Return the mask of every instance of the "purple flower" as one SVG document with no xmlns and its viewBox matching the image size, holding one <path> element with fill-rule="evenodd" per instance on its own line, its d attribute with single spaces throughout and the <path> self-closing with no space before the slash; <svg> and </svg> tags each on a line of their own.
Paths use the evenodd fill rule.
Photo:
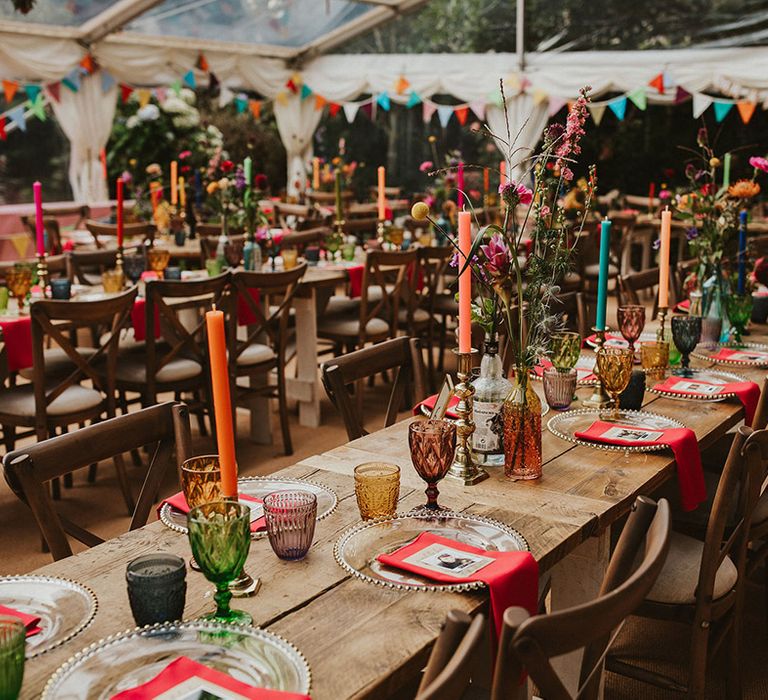
<svg viewBox="0 0 768 700">
<path fill-rule="evenodd" d="M 531 203 L 533 198 L 533 192 L 522 183 L 517 183 L 510 181 L 500 185 L 498 191 L 504 200 L 508 205 L 513 207 L 519 204 L 527 205 Z"/>
<path fill-rule="evenodd" d="M 686 229 L 685 234 L 688 241 L 692 240 L 698 237 L 699 233 L 697 226 L 691 226 Z"/>
<path fill-rule="evenodd" d="M 132 182 L 133 178 L 132 174 L 127 170 L 122 173 L 121 178 L 124 184 L 128 185 Z"/>
<path fill-rule="evenodd" d="M 484 268 L 492 278 L 505 278 L 509 277 L 511 269 L 511 260 L 510 251 L 504 240 L 500 234 L 497 233 L 493 235 L 488 244 L 479 247 L 485 258 Z"/>
<path fill-rule="evenodd" d="M 246 183 L 244 171 L 241 165 L 238 165 L 236 170 L 234 179 L 235 183 L 235 186 L 238 191 L 241 191 L 245 189 Z"/>
<path fill-rule="evenodd" d="M 653 241 L 652 246 L 654 250 L 659 250 L 661 242 L 659 238 L 658 238 Z"/>
<path fill-rule="evenodd" d="M 754 156 L 749 159 L 749 164 L 756 170 L 760 170 L 768 173 L 768 158 L 758 156 Z"/>
</svg>

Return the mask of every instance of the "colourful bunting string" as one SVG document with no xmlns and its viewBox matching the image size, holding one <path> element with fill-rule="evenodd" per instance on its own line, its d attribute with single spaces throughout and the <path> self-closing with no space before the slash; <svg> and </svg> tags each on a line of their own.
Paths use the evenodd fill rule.
<svg viewBox="0 0 768 700">
<path fill-rule="evenodd" d="M 652 87 L 656 88 L 659 94 L 664 94 L 665 90 L 664 85 L 664 77 L 663 73 L 660 73 L 652 79 L 648 84 L 651 88 Z"/>
<path fill-rule="evenodd" d="M 183 81 L 189 88 L 194 89 L 196 88 L 196 80 L 195 75 L 193 70 L 188 70 L 183 76 Z"/>
<path fill-rule="evenodd" d="M 240 94 L 235 97 L 234 102 L 236 109 L 237 114 L 243 114 L 248 107 L 248 101 L 246 95 Z"/>
<path fill-rule="evenodd" d="M 371 102 L 367 102 L 360 105 L 360 111 L 367 117 L 373 121 L 374 115 L 374 104 L 376 103 Z"/>
<path fill-rule="evenodd" d="M 16 127 L 26 133 L 26 118 L 25 111 L 23 106 L 18 106 L 7 112 L 7 116 Z"/>
<path fill-rule="evenodd" d="M 209 72 L 209 65 L 207 60 L 202 52 L 200 52 L 196 63 L 196 67 L 203 72 Z"/>
<path fill-rule="evenodd" d="M 429 102 L 424 102 L 422 110 L 423 114 L 422 113 L 424 123 L 429 123 L 437 108 L 435 105 Z"/>
<path fill-rule="evenodd" d="M 129 99 L 134 90 L 132 87 L 124 84 L 120 84 L 121 96 L 122 103 L 126 103 Z"/>
<path fill-rule="evenodd" d="M 277 94 L 275 99 L 279 104 L 284 106 L 287 105 L 288 101 L 288 94 L 282 91 Z"/>
<path fill-rule="evenodd" d="M 255 120 L 260 120 L 261 114 L 262 102 L 258 100 L 249 100 L 248 105 L 252 115 Z"/>
<path fill-rule="evenodd" d="M 291 92 L 295 94 L 298 92 L 298 88 L 296 84 L 293 79 L 294 78 L 290 78 L 285 84 L 285 87 Z"/>
<path fill-rule="evenodd" d="M 482 121 L 486 120 L 485 119 L 485 106 L 484 102 L 480 101 L 474 101 L 469 103 L 469 107 L 474 114 Z"/>
<path fill-rule="evenodd" d="M 322 96 L 318 94 L 315 94 L 315 110 L 320 111 L 324 108 L 328 101 Z"/>
<path fill-rule="evenodd" d="M 623 97 L 608 103 L 608 106 L 614 114 L 619 121 L 622 121 L 626 115 L 627 97 Z"/>
<path fill-rule="evenodd" d="M 734 102 L 725 102 L 716 100 L 714 103 L 714 109 L 715 119 L 718 123 L 722 122 L 734 106 Z"/>
<path fill-rule="evenodd" d="M 757 104 L 754 102 L 749 102 L 743 101 L 737 103 L 737 109 L 742 120 L 745 125 L 749 123 L 755 111 Z"/>
<path fill-rule="evenodd" d="M 85 74 L 92 74 L 95 70 L 95 63 L 93 58 L 90 54 L 86 54 L 80 62 L 80 66 L 83 70 Z"/>
<path fill-rule="evenodd" d="M 547 99 L 548 95 L 546 91 L 540 89 L 536 89 L 533 93 L 533 99 L 534 105 L 539 105 Z"/>
<path fill-rule="evenodd" d="M 163 87 L 159 87 L 154 89 L 154 94 L 158 101 L 163 102 L 167 99 L 167 89 Z"/>
<path fill-rule="evenodd" d="M 422 101 L 419 95 L 415 91 L 411 91 L 409 98 L 406 104 L 406 108 L 411 108 L 417 105 Z"/>
<path fill-rule="evenodd" d="M 399 76 L 401 77 L 396 81 L 395 86 L 395 90 L 397 94 L 403 94 L 407 91 L 410 86 L 410 82 L 403 76 Z"/>
<path fill-rule="evenodd" d="M 489 101 L 495 105 L 500 108 L 504 108 L 504 99 L 502 95 L 500 90 L 495 90 L 489 97 Z"/>
<path fill-rule="evenodd" d="M 103 94 L 107 92 L 115 85 L 116 82 L 113 76 L 106 70 L 102 69 L 100 72 L 101 86 Z"/>
<path fill-rule="evenodd" d="M 181 91 L 182 87 L 181 81 L 177 79 L 177 80 L 173 81 L 170 86 L 171 90 L 175 93 L 176 96 L 180 96 Z"/>
<path fill-rule="evenodd" d="M 329 106 L 329 114 L 332 118 L 337 116 L 342 107 L 340 104 L 336 103 L 331 103 Z"/>
<path fill-rule="evenodd" d="M 312 91 L 306 84 L 302 84 L 300 90 L 300 96 L 302 100 L 304 100 L 308 98 L 308 97 L 312 95 Z"/>
<path fill-rule="evenodd" d="M 359 108 L 359 103 L 350 102 L 352 103 L 346 103 L 342 106 L 347 120 L 350 124 L 354 122 Z"/>
<path fill-rule="evenodd" d="M 47 85 L 46 88 L 49 95 L 56 103 L 60 103 L 60 82 L 56 82 Z"/>
<path fill-rule="evenodd" d="M 389 111 L 391 106 L 389 95 L 385 91 L 377 96 L 376 101 L 379 106 L 386 111 Z"/>
<path fill-rule="evenodd" d="M 603 104 L 598 105 L 590 105 L 589 107 L 590 113 L 594 122 L 596 126 L 599 126 L 601 122 L 605 112 L 607 105 Z"/>
<path fill-rule="evenodd" d="M 690 93 L 683 88 L 677 85 L 676 92 L 674 103 L 676 106 L 684 102 L 691 97 Z"/>
<path fill-rule="evenodd" d="M 460 107 L 453 110 L 461 126 L 465 125 L 467 121 L 469 112 L 469 107 Z"/>
<path fill-rule="evenodd" d="M 441 105 L 437 107 L 438 119 L 442 127 L 445 128 L 447 127 L 450 120 L 454 113 L 454 108 L 451 106 Z"/>
<path fill-rule="evenodd" d="M 75 93 L 79 91 L 80 85 L 81 75 L 78 69 L 75 69 L 65 76 L 61 82 L 71 91 Z"/>
<path fill-rule="evenodd" d="M 139 105 L 140 109 L 141 108 L 145 107 L 150 101 L 152 94 L 149 89 L 138 89 L 136 92 Z"/>
<path fill-rule="evenodd" d="M 627 94 L 627 98 L 633 102 L 637 107 L 639 109 L 643 111 L 647 108 L 647 97 L 646 92 L 644 88 L 639 88 Z"/>
<path fill-rule="evenodd" d="M 693 118 L 695 119 L 699 118 L 709 107 L 712 103 L 714 99 L 699 93 L 694 93 L 692 99 Z"/>
<path fill-rule="evenodd" d="M 19 83 L 15 82 L 16 81 L 3 80 L 2 85 L 6 101 L 9 105 L 13 100 L 19 87 Z"/>
<path fill-rule="evenodd" d="M 34 102 L 41 91 L 42 87 L 38 85 L 30 84 L 26 84 L 24 88 L 26 94 L 30 101 Z"/>
<path fill-rule="evenodd" d="M 30 105 L 30 113 L 35 116 L 41 121 L 46 121 L 45 105 L 44 97 L 39 93 L 36 98 Z"/>
<path fill-rule="evenodd" d="M 548 114 L 549 117 L 553 117 L 566 105 L 566 101 L 564 99 L 557 97 L 550 97 L 549 103 Z"/>
</svg>

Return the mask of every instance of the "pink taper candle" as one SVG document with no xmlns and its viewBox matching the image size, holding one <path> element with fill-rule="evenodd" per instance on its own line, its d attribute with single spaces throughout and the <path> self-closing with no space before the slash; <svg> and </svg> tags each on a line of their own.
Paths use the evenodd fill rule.
<svg viewBox="0 0 768 700">
<path fill-rule="evenodd" d="M 458 239 L 460 252 L 459 259 L 459 269 L 464 268 L 459 277 L 459 353 L 467 353 L 471 352 L 471 300 L 472 296 L 471 281 L 471 271 L 469 267 L 463 268 L 471 250 L 471 212 L 461 211 L 458 215 Z"/>
<path fill-rule="evenodd" d="M 123 246 L 124 232 L 124 197 L 123 188 L 124 184 L 121 176 L 116 182 L 116 193 L 117 205 L 116 212 L 117 234 L 117 244 L 120 248 Z"/>
<path fill-rule="evenodd" d="M 36 242 L 37 256 L 45 254 L 45 246 L 42 203 L 42 190 L 40 181 L 33 182 L 33 192 L 35 208 Z"/>
<path fill-rule="evenodd" d="M 671 212 L 668 206 L 661 212 L 661 227 L 660 244 L 659 267 L 659 281 L 658 304 L 660 308 L 667 308 L 669 304 L 668 300 L 670 271 L 669 267 L 671 235 Z"/>
<path fill-rule="evenodd" d="M 384 221 L 386 217 L 385 183 L 386 179 L 386 172 L 384 166 L 378 166 L 378 218 L 380 221 Z"/>
</svg>

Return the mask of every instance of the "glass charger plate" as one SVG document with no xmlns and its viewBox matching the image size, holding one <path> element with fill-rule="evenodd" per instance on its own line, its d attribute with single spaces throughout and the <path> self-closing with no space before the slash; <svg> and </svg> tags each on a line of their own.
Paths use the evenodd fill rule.
<svg viewBox="0 0 768 700">
<path fill-rule="evenodd" d="M 185 656 L 253 686 L 306 694 L 310 692 L 311 676 L 309 666 L 301 653 L 291 644 L 277 635 L 249 626 L 226 625 L 209 621 L 191 621 L 159 624 L 129 631 L 103 639 L 84 649 L 61 666 L 49 679 L 42 696 L 46 700 L 77 698 L 81 700 L 107 700 L 118 693 L 151 680 L 178 657 Z"/>
<path fill-rule="evenodd" d="M 629 344 L 618 331 L 606 331 L 606 337 L 605 346 L 610 347 L 617 347 L 628 348 Z M 635 347 L 639 349 L 639 345 L 644 342 L 652 342 L 657 339 L 657 335 L 655 331 L 644 331 L 635 343 Z M 594 350 L 597 346 L 596 341 L 596 333 L 585 338 L 585 343 Z"/>
<path fill-rule="evenodd" d="M 577 386 L 582 387 L 589 387 L 597 385 L 598 381 L 593 372 L 595 367 L 596 359 L 594 354 L 588 355 L 580 355 L 575 366 L 577 370 Z M 538 374 L 532 370 L 529 376 L 537 381 L 543 381 L 543 375 Z M 594 379 L 586 379 L 585 376 L 593 375 Z M 544 415 L 546 411 L 541 414 Z"/>
<path fill-rule="evenodd" d="M 768 367 L 768 345 L 763 344 L 749 343 L 734 344 L 726 343 L 719 343 L 709 346 L 699 345 L 691 354 L 692 357 L 720 364 L 732 366 L 753 367 Z M 721 359 L 713 357 L 723 348 L 741 351 L 744 355 L 744 359 Z M 752 351 L 756 352 L 757 354 L 750 357 Z"/>
<path fill-rule="evenodd" d="M 364 522 L 347 530 L 335 544 L 334 555 L 340 566 L 356 577 L 368 582 L 392 588 L 428 591 L 464 591 L 484 588 L 485 584 L 481 582 L 453 584 L 438 583 L 415 574 L 385 566 L 377 561 L 378 555 L 392 552 L 411 542 L 423 532 L 429 532 L 489 551 L 530 551 L 526 540 L 519 532 L 497 521 L 479 516 L 447 512 L 432 514 L 418 512 L 397 515 L 393 517 Z"/>
<path fill-rule="evenodd" d="M 243 477 L 238 480 L 238 490 L 244 494 L 261 499 L 268 494 L 276 491 L 301 490 L 309 491 L 316 494 L 317 499 L 317 521 L 325 518 L 335 510 L 338 500 L 334 491 L 327 487 L 307 480 L 272 477 Z M 174 509 L 169 504 L 163 504 L 160 510 L 160 519 L 166 526 L 175 531 L 183 534 L 187 534 L 187 524 L 186 515 Z M 250 533 L 253 540 L 266 536 L 266 531 Z"/>
<path fill-rule="evenodd" d="M 28 637 L 26 645 L 26 658 L 34 658 L 68 641 L 87 627 L 95 616 L 98 606 L 96 597 L 92 591 L 81 584 L 65 579 L 46 576 L 31 576 L 18 576 L 0 577 L 0 604 L 22 612 L 40 617 L 41 633 Z"/>
<path fill-rule="evenodd" d="M 575 433 L 585 431 L 597 420 L 640 428 L 647 430 L 660 430 L 685 427 L 682 423 L 661 415 L 645 411 L 621 410 L 619 421 L 611 420 L 608 416 L 608 411 L 584 408 L 567 411 L 551 418 L 548 422 L 547 426 L 550 432 L 560 438 L 576 444 L 598 449 L 626 452 L 651 452 L 666 449 L 666 445 L 614 445 L 594 442 L 577 438 Z"/>
<path fill-rule="evenodd" d="M 725 384 L 735 382 L 745 382 L 749 380 L 743 376 L 733 373 L 716 370 L 706 369 L 692 369 L 692 377 L 680 377 L 680 379 L 691 381 L 705 382 L 712 384 Z M 659 382 L 654 386 L 647 387 L 648 391 L 663 397 L 677 400 L 690 401 L 704 401 L 713 402 L 722 401 L 736 396 L 735 392 L 725 392 L 713 394 L 700 393 L 688 395 L 684 395 L 677 393 L 658 389 L 655 387 L 664 382 Z"/>
</svg>

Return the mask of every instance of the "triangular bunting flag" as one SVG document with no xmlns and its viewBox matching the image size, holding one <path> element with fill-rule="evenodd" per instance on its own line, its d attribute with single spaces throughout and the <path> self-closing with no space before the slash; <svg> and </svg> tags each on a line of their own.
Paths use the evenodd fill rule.
<svg viewBox="0 0 768 700">
<path fill-rule="evenodd" d="M 24 88 L 26 94 L 30 101 L 34 102 L 37 97 L 40 93 L 42 88 L 40 86 L 32 84 L 27 84 Z"/>
<path fill-rule="evenodd" d="M 385 91 L 377 96 L 376 101 L 380 107 L 386 111 L 390 111 L 390 100 L 389 96 Z"/>
<path fill-rule="evenodd" d="M 533 93 L 533 101 L 535 105 L 539 105 L 547 99 L 548 95 L 544 90 L 540 89 L 536 89 Z"/>
<path fill-rule="evenodd" d="M 359 108 L 359 103 L 349 102 L 351 103 L 345 103 L 343 106 L 344 113 L 347 120 L 350 124 L 354 122 Z"/>
<path fill-rule="evenodd" d="M 525 76 L 523 76 L 520 82 L 519 90 L 520 92 L 524 92 L 529 87 L 532 85 L 531 81 Z"/>
<path fill-rule="evenodd" d="M 628 99 L 632 101 L 640 110 L 645 110 L 647 106 L 647 97 L 645 89 L 641 87 L 627 94 Z"/>
<path fill-rule="evenodd" d="M 373 121 L 374 115 L 374 102 L 369 101 L 364 103 L 360 107 L 360 111 L 366 116 Z"/>
<path fill-rule="evenodd" d="M 132 87 L 121 83 L 120 87 L 121 93 L 121 99 L 123 103 L 127 102 L 134 90 Z"/>
<path fill-rule="evenodd" d="M 259 121 L 261 114 L 262 102 L 258 100 L 249 100 L 248 105 L 254 119 Z"/>
<path fill-rule="evenodd" d="M 409 98 L 406 104 L 406 108 L 411 108 L 417 105 L 421 102 L 421 98 L 415 91 L 411 91 Z"/>
<path fill-rule="evenodd" d="M 713 98 L 700 93 L 694 93 L 692 98 L 693 104 L 692 106 L 694 119 L 699 118 L 709 107 L 713 103 Z"/>
<path fill-rule="evenodd" d="M 234 96 L 234 94 L 230 88 L 226 85 L 222 85 L 220 89 L 219 98 L 219 108 L 223 108 L 230 103 Z"/>
<path fill-rule="evenodd" d="M 329 106 L 329 113 L 330 117 L 336 117 L 341 109 L 341 105 L 337 103 L 331 103 Z"/>
<path fill-rule="evenodd" d="M 20 258 L 23 258 L 27 256 L 27 250 L 29 243 L 29 238 L 28 234 L 18 234 L 11 237 L 11 240 Z"/>
<path fill-rule="evenodd" d="M 595 125 L 599 125 L 604 115 L 606 108 L 606 104 L 600 105 L 590 105 L 589 110 Z"/>
<path fill-rule="evenodd" d="M 203 53 L 201 51 L 198 56 L 198 61 L 197 59 L 196 67 L 200 70 L 204 72 L 209 72 L 209 65 Z"/>
<path fill-rule="evenodd" d="M 618 120 L 622 121 L 625 117 L 627 102 L 627 97 L 623 97 L 608 103 L 608 106 L 614 114 Z"/>
<path fill-rule="evenodd" d="M 308 97 L 312 95 L 312 91 L 310 87 L 305 84 L 303 84 L 300 89 L 300 95 L 302 100 L 304 100 L 308 98 Z"/>
<path fill-rule="evenodd" d="M 754 113 L 757 106 L 755 102 L 737 102 L 737 108 L 741 118 L 744 124 L 749 123 Z"/>
<path fill-rule="evenodd" d="M 73 92 L 78 92 L 80 87 L 81 74 L 76 68 L 60 81 Z"/>
<path fill-rule="evenodd" d="M 243 114 L 248 106 L 248 101 L 247 97 L 243 94 L 239 94 L 234 98 L 234 103 L 236 108 L 237 114 Z"/>
<path fill-rule="evenodd" d="M 143 88 L 136 91 L 138 103 L 140 108 L 145 107 L 149 102 L 151 98 L 151 91 L 148 89 L 143 89 Z"/>
<path fill-rule="evenodd" d="M 437 108 L 433 103 L 423 102 L 423 119 L 424 123 L 429 123 Z"/>
<path fill-rule="evenodd" d="M 26 118 L 24 108 L 23 106 L 18 106 L 13 109 L 7 112 L 7 116 L 16 127 L 25 132 L 26 130 Z"/>
<path fill-rule="evenodd" d="M 58 104 L 60 101 L 60 82 L 56 82 L 47 85 L 46 89 L 51 98 L 55 100 Z"/>
<path fill-rule="evenodd" d="M 504 85 L 506 93 L 518 93 L 521 89 L 521 80 L 519 74 L 510 74 L 504 81 Z"/>
<path fill-rule="evenodd" d="M 170 86 L 171 90 L 173 91 L 176 96 L 180 96 L 180 94 L 182 87 L 181 81 L 177 79 L 172 82 Z"/>
<path fill-rule="evenodd" d="M 46 121 L 45 102 L 43 95 L 38 95 L 36 99 L 29 105 L 31 114 L 37 117 L 41 121 Z"/>
<path fill-rule="evenodd" d="M 292 78 L 291 78 L 285 83 L 285 87 L 294 94 L 298 92 L 298 87 Z"/>
<path fill-rule="evenodd" d="M 275 98 L 278 103 L 284 106 L 288 104 L 289 94 L 283 91 L 279 91 Z"/>
<path fill-rule="evenodd" d="M 410 86 L 409 82 L 404 76 L 400 76 L 400 78 L 396 81 L 395 86 L 395 90 L 397 94 L 404 94 Z"/>
<path fill-rule="evenodd" d="M 714 111 L 716 122 L 722 122 L 733 107 L 735 103 L 729 102 L 714 101 Z"/>
<path fill-rule="evenodd" d="M 5 97 L 7 103 L 10 104 L 13 100 L 19 87 L 19 83 L 15 82 L 16 81 L 3 80 L 2 84 Z"/>
<path fill-rule="evenodd" d="M 504 99 L 500 90 L 497 90 L 489 95 L 489 102 L 490 102 L 501 108 L 504 106 Z"/>
<path fill-rule="evenodd" d="M 192 89 L 195 89 L 196 85 L 196 80 L 195 75 L 193 70 L 188 70 L 183 76 L 183 80 L 186 85 Z"/>
<path fill-rule="evenodd" d="M 461 107 L 455 109 L 454 111 L 459 122 L 461 126 L 465 125 L 467 121 L 469 112 L 469 106 Z"/>
<path fill-rule="evenodd" d="M 664 77 L 663 73 L 660 73 L 654 77 L 648 84 L 651 88 L 652 87 L 656 88 L 659 94 L 664 94 Z"/>
<path fill-rule="evenodd" d="M 550 96 L 549 103 L 548 116 L 551 117 L 555 116 L 566 104 L 566 100 L 559 97 L 554 97 Z"/>
<path fill-rule="evenodd" d="M 109 91 L 115 84 L 116 82 L 113 76 L 107 71 L 102 69 L 100 72 L 101 84 L 102 92 L 105 93 Z"/>
<path fill-rule="evenodd" d="M 161 103 L 165 101 L 167 97 L 167 89 L 164 87 L 158 87 L 153 90 L 153 92 L 156 98 Z"/>
<path fill-rule="evenodd" d="M 5 127 L 6 123 L 6 119 L 3 115 L 0 119 L 0 140 L 5 141 L 7 138 Z"/>
<path fill-rule="evenodd" d="M 485 103 L 479 100 L 468 103 L 471 110 L 481 121 L 485 119 Z"/>
<path fill-rule="evenodd" d="M 95 69 L 95 63 L 93 58 L 90 54 L 86 54 L 81 61 L 80 64 L 86 74 L 92 74 Z"/>
<path fill-rule="evenodd" d="M 448 105 L 441 105 L 437 107 L 438 118 L 440 123 L 443 128 L 447 127 L 450 120 L 454 113 L 453 107 Z"/>
<path fill-rule="evenodd" d="M 686 101 L 690 97 L 690 93 L 683 88 L 677 85 L 675 98 L 674 100 L 674 104 L 677 105 L 682 103 Z"/>
<path fill-rule="evenodd" d="M 319 111 L 323 109 L 327 103 L 327 100 L 323 96 L 315 94 L 315 111 Z"/>
</svg>

